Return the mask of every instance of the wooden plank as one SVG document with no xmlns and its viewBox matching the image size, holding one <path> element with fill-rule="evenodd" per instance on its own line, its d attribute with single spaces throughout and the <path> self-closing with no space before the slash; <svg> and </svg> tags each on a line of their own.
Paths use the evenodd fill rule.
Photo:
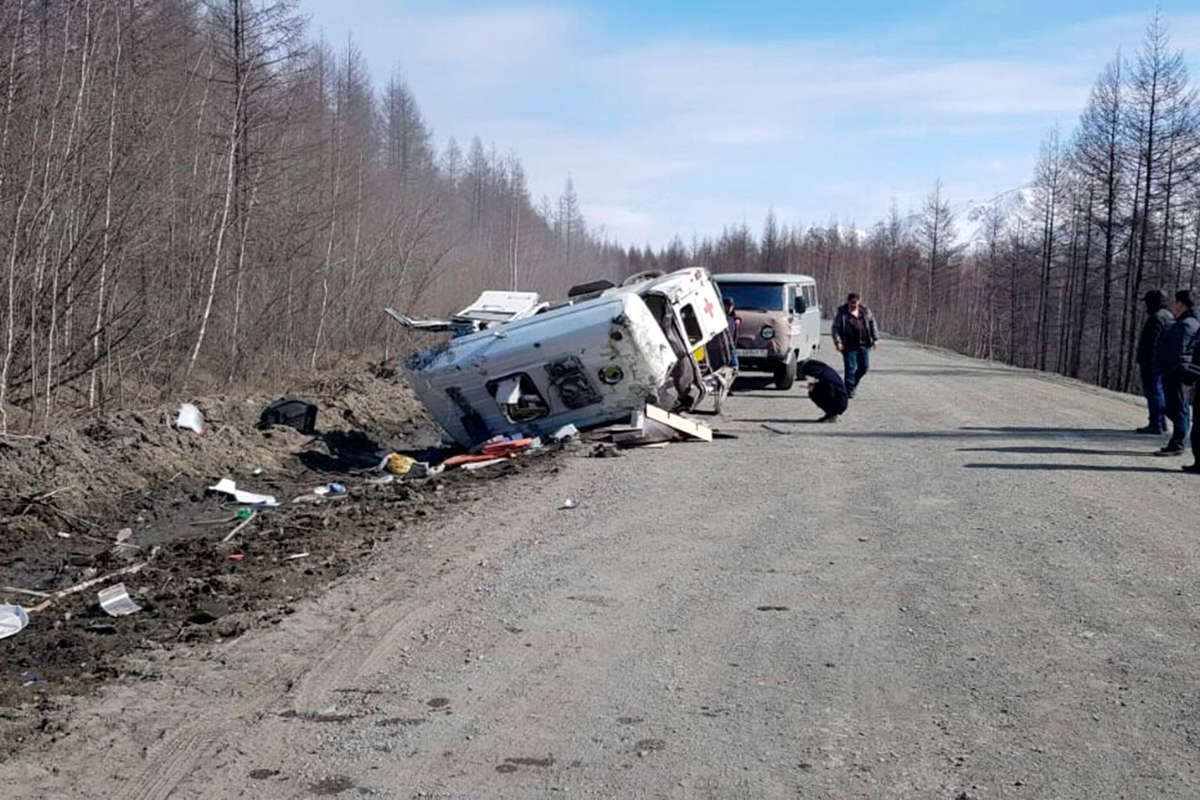
<svg viewBox="0 0 1200 800">
<path fill-rule="evenodd" d="M 646 417 L 666 425 L 687 435 L 710 443 L 713 437 L 711 428 L 667 411 L 651 404 L 647 404 L 645 410 Z"/>
</svg>

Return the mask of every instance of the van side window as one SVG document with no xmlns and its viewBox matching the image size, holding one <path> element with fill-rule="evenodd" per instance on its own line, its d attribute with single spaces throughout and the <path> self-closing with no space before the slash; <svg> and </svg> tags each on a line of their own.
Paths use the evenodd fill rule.
<svg viewBox="0 0 1200 800">
<path fill-rule="evenodd" d="M 818 300 L 816 292 L 815 285 L 809 284 L 804 286 L 804 291 L 808 307 L 812 308 L 818 306 Z"/>
<path fill-rule="evenodd" d="M 699 322 L 692 306 L 689 304 L 683 306 L 680 310 L 680 316 L 682 320 L 686 334 L 691 344 L 695 345 L 703 340 L 703 333 Z"/>
</svg>

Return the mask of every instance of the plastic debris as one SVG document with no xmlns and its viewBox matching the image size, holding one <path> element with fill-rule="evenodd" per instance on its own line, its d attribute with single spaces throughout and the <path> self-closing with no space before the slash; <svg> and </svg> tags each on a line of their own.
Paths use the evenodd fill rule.
<svg viewBox="0 0 1200 800">
<path fill-rule="evenodd" d="M 226 560 L 233 563 L 240 563 L 244 561 L 244 553 L 240 551 L 234 551 L 227 554 Z"/>
<path fill-rule="evenodd" d="M 564 443 L 579 437 L 579 433 L 578 428 L 573 424 L 568 424 L 559 428 L 550 435 L 550 439 L 557 443 Z"/>
<path fill-rule="evenodd" d="M 27 672 L 22 675 L 22 687 L 28 687 L 38 683 L 38 676 L 32 672 Z"/>
<path fill-rule="evenodd" d="M 98 594 L 100 606 L 109 616 L 126 616 L 140 611 L 142 607 L 131 599 L 124 583 L 119 583 L 101 590 Z"/>
<path fill-rule="evenodd" d="M 578 505 L 577 501 L 571 498 L 567 498 L 558 508 L 558 510 L 568 510 L 576 508 Z"/>
<path fill-rule="evenodd" d="M 241 508 L 236 510 L 235 519 L 238 521 L 244 521 L 251 518 L 255 513 L 253 509 L 247 508 Z"/>
<path fill-rule="evenodd" d="M 398 453 L 390 453 L 385 460 L 384 467 L 390 473 L 401 476 L 406 476 L 415 465 L 419 463 L 413 457 Z"/>
<path fill-rule="evenodd" d="M 115 539 L 117 544 L 122 544 L 132 537 L 133 533 L 132 528 L 123 528 L 117 532 Z"/>
<path fill-rule="evenodd" d="M 345 486 L 339 483 L 331 483 L 313 488 L 313 493 L 319 496 L 326 496 L 335 497 L 347 494 L 347 490 Z"/>
<path fill-rule="evenodd" d="M 444 465 L 431 465 L 425 462 L 417 462 L 405 477 L 412 479 L 425 478 L 431 477 L 439 474 L 445 470 Z"/>
<path fill-rule="evenodd" d="M 284 560 L 294 560 L 309 557 L 310 553 L 306 551 L 286 556 Z"/>
<path fill-rule="evenodd" d="M 256 505 L 277 506 L 278 502 L 274 496 L 250 492 L 237 489 L 236 484 L 232 479 L 223 478 L 216 485 L 208 487 L 209 491 L 226 494 L 232 497 L 238 503 L 248 505 Z"/>
<path fill-rule="evenodd" d="M 202 433 L 204 420 L 203 416 L 199 409 L 194 405 L 189 403 L 184 403 L 180 406 L 175 423 L 175 427 L 191 430 L 197 433 Z"/>
<path fill-rule="evenodd" d="M 364 482 L 369 485 L 378 485 L 376 486 L 386 485 L 394 482 L 396 475 L 390 473 L 378 477 L 366 479 Z"/>
<path fill-rule="evenodd" d="M 281 425 L 293 428 L 303 434 L 310 435 L 315 432 L 318 412 L 318 406 L 297 398 L 284 397 L 270 404 L 262 413 L 257 427 L 261 430 L 267 429 L 274 425 Z"/>
<path fill-rule="evenodd" d="M 462 465 L 463 469 L 470 471 L 478 470 L 506 462 L 509 459 L 503 458 L 492 458 L 487 460 L 469 462 Z"/>
<path fill-rule="evenodd" d="M 29 619 L 26 610 L 18 605 L 7 605 L 0 605 L 0 639 L 11 636 L 19 632 L 28 625 Z"/>
</svg>

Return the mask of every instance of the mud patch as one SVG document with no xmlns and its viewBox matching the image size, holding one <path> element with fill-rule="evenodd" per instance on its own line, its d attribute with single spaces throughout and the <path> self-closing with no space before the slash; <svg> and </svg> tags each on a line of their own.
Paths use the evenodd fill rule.
<svg viewBox="0 0 1200 800">
<path fill-rule="evenodd" d="M 361 565 L 382 547 L 401 552 L 418 547 L 415 536 L 444 516 L 487 497 L 512 477 L 451 472 L 431 478 L 373 485 L 357 474 L 316 472 L 304 464 L 303 453 L 326 444 L 286 428 L 256 431 L 259 399 L 197 400 L 211 426 L 201 435 L 172 428 L 174 409 L 121 414 L 0 450 L 0 585 L 52 593 L 144 561 L 146 566 L 123 580 L 142 611 L 117 619 L 108 618 L 95 603 L 98 587 L 64 597 L 36 615 L 0 658 L 0 703 L 0 751 L 8 755 L 56 740 L 65 697 L 93 692 L 111 681 L 157 680 L 174 646 L 216 642 L 283 621 L 300 602 Z M 302 387 L 288 387 L 321 405 L 320 426 L 330 432 L 342 423 L 364 432 L 382 448 L 423 455 L 440 437 L 405 385 L 364 374 L 325 382 L 309 393 Z M 220 541 L 239 524 L 234 506 L 204 489 L 226 476 L 246 490 L 275 495 L 282 505 L 261 512 L 223 549 Z M 513 460 L 512 476 L 533 481 L 557 470 L 554 447 Z M 349 495 L 334 501 L 312 496 L 312 487 L 333 480 L 345 484 Z M 300 721 L 341 722 L 340 716 L 294 714 Z M 0 590 L 0 602 L 30 602 L 31 598 Z M 123 547 L 115 547 L 117 530 L 131 529 Z M 32 672 L 37 682 L 14 679 Z"/>
<path fill-rule="evenodd" d="M 637 742 L 636 749 L 639 751 L 651 752 L 663 750 L 666 746 L 665 741 L 660 739 L 644 739 Z"/>
<path fill-rule="evenodd" d="M 336 795 L 356 787 L 352 780 L 345 776 L 331 776 L 310 785 L 309 790 L 314 794 L 320 796 L 329 796 Z"/>
<path fill-rule="evenodd" d="M 639 717 L 623 716 L 616 719 L 617 723 L 623 725 L 630 725 L 644 722 L 644 719 Z"/>
<path fill-rule="evenodd" d="M 249 774 L 249 778 L 256 780 L 263 780 L 271 778 L 280 774 L 280 770 L 262 769 L 254 769 Z"/>
<path fill-rule="evenodd" d="M 438 697 L 430 700 L 426 703 L 427 706 L 434 709 L 444 708 L 450 704 L 450 699 L 442 697 Z"/>
<path fill-rule="evenodd" d="M 517 767 L 515 765 L 507 763 L 503 763 L 495 766 L 495 771 L 499 773 L 513 773 L 517 771 Z"/>
<path fill-rule="evenodd" d="M 764 605 L 756 607 L 756 610 L 761 611 L 786 611 L 790 610 L 789 607 L 784 606 L 772 605 Z"/>
</svg>

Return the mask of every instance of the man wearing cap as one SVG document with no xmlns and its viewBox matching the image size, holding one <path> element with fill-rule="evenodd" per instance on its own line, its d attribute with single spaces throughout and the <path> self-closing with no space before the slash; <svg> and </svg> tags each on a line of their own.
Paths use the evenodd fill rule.
<svg viewBox="0 0 1200 800">
<path fill-rule="evenodd" d="M 1162 376 L 1156 373 L 1154 367 L 1155 350 L 1163 332 L 1174 323 L 1174 317 L 1166 305 L 1166 294 L 1156 289 L 1147 292 L 1144 297 L 1147 316 L 1137 343 L 1136 356 L 1143 390 L 1147 403 L 1149 419 L 1147 426 L 1136 429 L 1137 433 L 1152 434 L 1166 434 L 1165 403 Z"/>
</svg>

